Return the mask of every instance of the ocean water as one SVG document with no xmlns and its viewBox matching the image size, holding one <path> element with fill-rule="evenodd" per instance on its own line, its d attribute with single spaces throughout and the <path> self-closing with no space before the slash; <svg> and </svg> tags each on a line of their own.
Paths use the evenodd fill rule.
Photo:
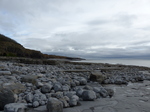
<svg viewBox="0 0 150 112">
<path fill-rule="evenodd" d="M 150 60 L 148 59 L 96 59 L 98 60 L 92 59 L 88 59 L 86 60 L 79 61 L 77 62 L 82 62 L 97 63 L 102 63 L 117 64 L 132 65 L 143 66 L 150 67 Z"/>
</svg>

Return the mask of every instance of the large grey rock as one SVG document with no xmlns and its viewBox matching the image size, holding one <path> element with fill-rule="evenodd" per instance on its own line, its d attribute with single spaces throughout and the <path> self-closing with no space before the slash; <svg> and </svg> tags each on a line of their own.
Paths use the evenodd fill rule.
<svg viewBox="0 0 150 112">
<path fill-rule="evenodd" d="M 96 99 L 96 95 L 94 91 L 90 90 L 87 90 L 82 93 L 82 97 L 84 101 L 92 101 Z"/>
<path fill-rule="evenodd" d="M 36 84 L 36 82 L 37 76 L 35 75 L 25 75 L 27 76 L 22 76 L 21 81 L 22 82 L 26 82 L 34 84 Z"/>
<path fill-rule="evenodd" d="M 20 83 L 4 83 L 3 86 L 3 88 L 6 88 L 11 90 L 15 93 L 18 94 L 25 91 L 26 89 L 26 87 Z"/>
<path fill-rule="evenodd" d="M 27 103 L 12 103 L 5 105 L 4 110 L 4 112 L 26 112 L 27 107 L 26 104 Z"/>
<path fill-rule="evenodd" d="M 15 102 L 15 98 L 14 94 L 11 90 L 0 87 L 0 110 L 3 110 L 5 105 L 10 103 L 14 103 Z"/>
<path fill-rule="evenodd" d="M 53 86 L 50 84 L 46 84 L 42 86 L 41 91 L 43 93 L 49 93 L 51 90 Z"/>
<path fill-rule="evenodd" d="M 63 106 L 62 102 L 55 98 L 50 98 L 47 103 L 47 111 L 50 112 L 63 112 Z"/>
<path fill-rule="evenodd" d="M 96 72 L 92 72 L 90 76 L 90 80 L 92 81 L 96 81 L 100 83 L 103 83 L 104 79 L 105 81 L 107 77 L 107 75 L 105 75 L 101 72 L 95 71 Z"/>
</svg>

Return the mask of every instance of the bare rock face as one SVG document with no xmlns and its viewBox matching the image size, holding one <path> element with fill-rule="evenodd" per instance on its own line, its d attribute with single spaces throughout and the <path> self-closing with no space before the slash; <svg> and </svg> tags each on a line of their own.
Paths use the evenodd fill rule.
<svg viewBox="0 0 150 112">
<path fill-rule="evenodd" d="M 0 110 L 3 110 L 5 105 L 10 103 L 14 103 L 15 101 L 15 97 L 14 93 L 10 90 L 5 88 L 0 87 Z"/>
<path fill-rule="evenodd" d="M 62 102 L 55 98 L 50 98 L 47 103 L 47 111 L 50 112 L 63 112 L 63 106 Z"/>
</svg>

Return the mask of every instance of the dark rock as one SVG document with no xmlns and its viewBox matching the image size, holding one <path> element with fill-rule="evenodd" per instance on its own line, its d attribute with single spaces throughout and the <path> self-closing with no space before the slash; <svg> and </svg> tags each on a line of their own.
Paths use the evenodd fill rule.
<svg viewBox="0 0 150 112">
<path fill-rule="evenodd" d="M 107 76 L 100 72 L 96 71 L 97 72 L 92 72 L 90 76 L 90 80 L 92 81 L 96 81 L 100 83 L 100 84 L 103 83 L 104 80 L 106 80 Z"/>
<path fill-rule="evenodd" d="M 5 105 L 10 103 L 14 103 L 15 101 L 15 99 L 14 94 L 11 90 L 0 87 L 0 110 L 3 110 Z"/>
<path fill-rule="evenodd" d="M 47 111 L 50 112 L 63 112 L 63 106 L 62 102 L 55 98 L 50 98 L 47 103 Z"/>
<path fill-rule="evenodd" d="M 35 86 L 36 82 L 37 76 L 33 75 L 25 75 L 27 76 L 22 76 L 21 81 L 21 82 L 25 82 L 34 84 Z"/>
<path fill-rule="evenodd" d="M 53 86 L 50 84 L 46 84 L 42 86 L 41 91 L 43 93 L 49 93 L 51 90 Z"/>
<path fill-rule="evenodd" d="M 90 90 L 87 90 L 82 93 L 82 97 L 84 101 L 92 101 L 96 99 L 96 95 L 94 91 Z"/>
</svg>

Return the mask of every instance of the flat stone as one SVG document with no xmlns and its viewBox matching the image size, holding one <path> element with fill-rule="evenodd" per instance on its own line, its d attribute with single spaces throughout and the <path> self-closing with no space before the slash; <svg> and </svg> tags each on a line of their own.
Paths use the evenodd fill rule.
<svg viewBox="0 0 150 112">
<path fill-rule="evenodd" d="M 27 107 L 26 103 L 11 103 L 6 105 L 5 104 L 4 111 L 5 112 L 26 112 Z"/>
<path fill-rule="evenodd" d="M 11 72 L 9 71 L 0 71 L 0 75 L 11 75 Z"/>
</svg>

